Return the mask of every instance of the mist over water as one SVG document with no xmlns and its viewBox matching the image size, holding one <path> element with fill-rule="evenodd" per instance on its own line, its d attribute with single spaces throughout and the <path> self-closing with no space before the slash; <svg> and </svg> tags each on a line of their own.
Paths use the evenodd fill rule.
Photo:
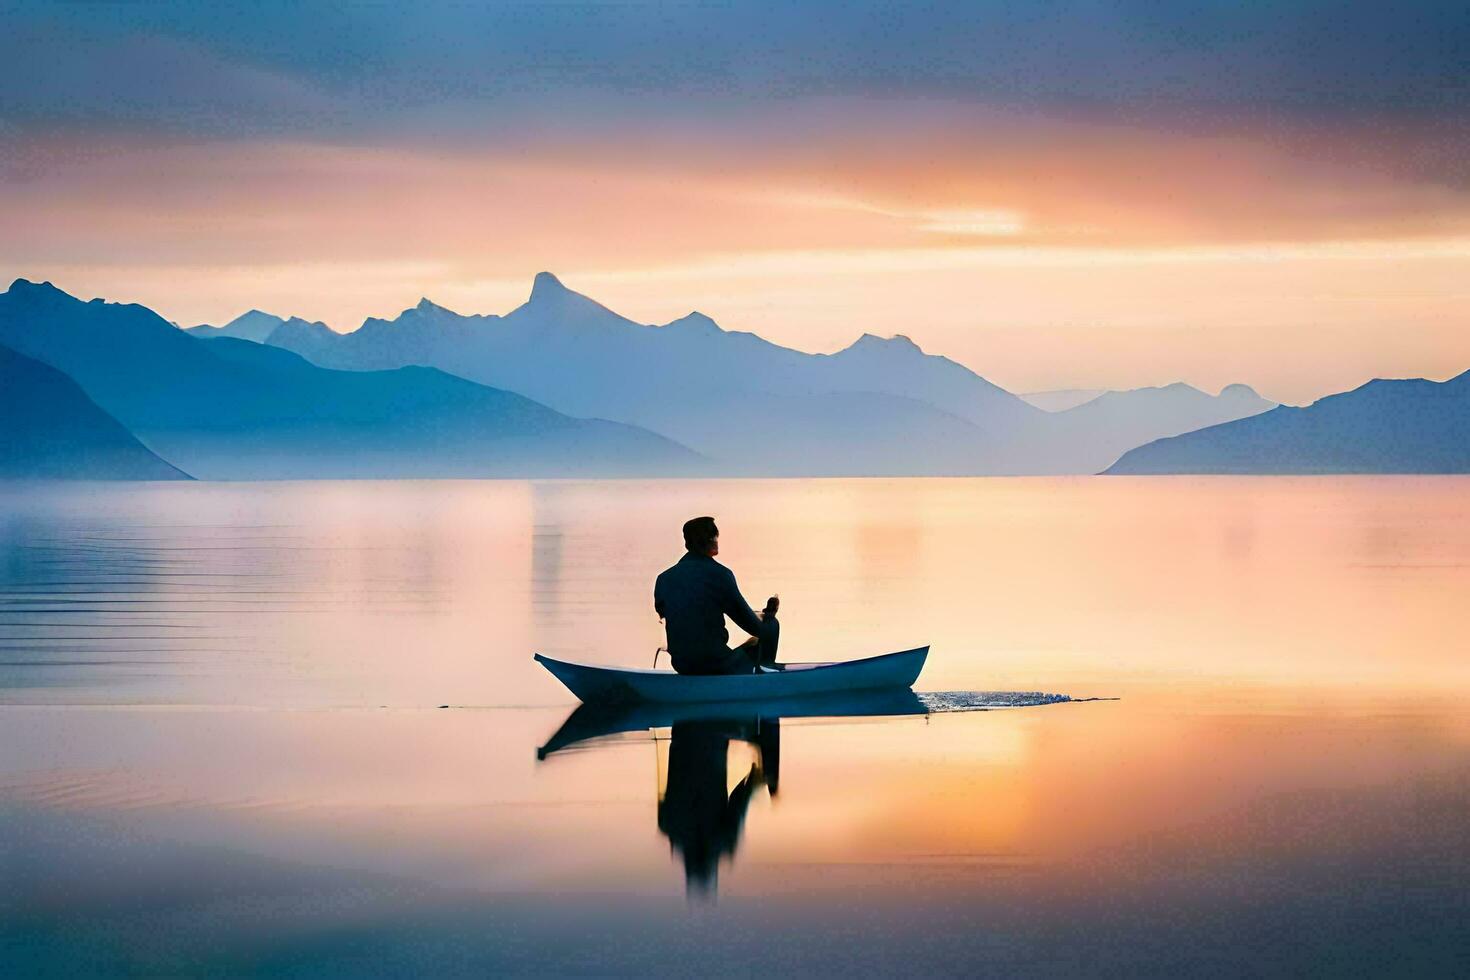
<svg viewBox="0 0 1470 980">
<path fill-rule="evenodd" d="M 4 485 L 0 501 L 0 962 L 167 972 L 753 971 L 763 963 L 817 971 L 1084 972 L 1089 963 L 1137 972 L 1447 968 L 1464 956 L 1470 772 L 1465 594 L 1470 594 L 1470 483 L 1463 478 L 1079 479 Z M 572 726 L 572 701 L 530 654 L 648 667 L 662 635 L 650 603 L 652 577 L 678 557 L 681 521 L 707 512 L 720 520 L 722 556 L 752 601 L 782 595 L 783 660 L 830 660 L 933 645 L 913 703 L 869 713 L 676 719 L 619 732 L 615 720 Z M 719 813 L 698 817 L 709 782 L 723 787 Z M 560 731 L 570 746 L 536 759 Z"/>
</svg>

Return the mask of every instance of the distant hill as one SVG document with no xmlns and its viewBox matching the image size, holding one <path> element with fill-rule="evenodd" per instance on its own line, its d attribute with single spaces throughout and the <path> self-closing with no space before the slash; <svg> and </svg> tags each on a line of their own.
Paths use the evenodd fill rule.
<svg viewBox="0 0 1470 980">
<path fill-rule="evenodd" d="M 161 330 L 162 320 L 142 307 L 79 301 L 52 287 L 19 280 L 0 300 L 0 340 L 67 372 L 107 411 L 170 460 L 201 477 L 568 475 L 966 475 L 1096 473 L 1142 444 L 1264 412 L 1272 405 L 1245 385 L 1230 385 L 1215 396 L 1183 384 L 1126 391 L 1041 393 L 1046 404 L 1080 403 L 1045 412 L 948 358 L 927 353 L 905 336 L 864 335 L 835 354 L 811 354 L 773 344 L 752 333 L 725 330 L 700 312 L 660 325 L 636 324 L 541 272 L 526 303 L 504 316 L 460 315 L 425 299 L 391 319 L 369 318 L 358 331 L 341 335 L 320 324 L 253 311 L 218 329 Z"/>
<path fill-rule="evenodd" d="M 99 407 L 73 380 L 54 368 L 0 345 L 0 459 L 0 478 L 127 480 L 185 480 L 188 476 L 150 451 L 120 423 Z"/>
<path fill-rule="evenodd" d="M 461 315 L 424 299 L 392 320 L 370 318 L 355 332 L 338 335 L 323 327 L 282 326 L 267 340 L 332 369 L 369 370 L 420 364 L 528 395 L 561 411 L 627 421 L 668 435 L 710 456 L 719 471 L 744 474 L 943 475 L 1095 472 L 1141 443 L 1260 411 L 1272 405 L 1241 385 L 1212 396 L 1184 385 L 1108 393 L 1054 392 L 1040 401 L 1069 411 L 1044 411 L 952 360 L 927 353 L 901 333 L 885 339 L 868 333 L 834 354 L 810 354 L 773 344 L 751 333 L 724 330 L 708 316 L 697 312 L 660 326 L 636 323 L 565 287 L 553 274 L 536 275 L 528 302 L 504 316 Z"/>
<path fill-rule="evenodd" d="M 720 471 L 753 474 L 854 475 L 1022 472 L 1033 466 L 1035 443 L 1023 434 L 1043 413 L 950 359 L 926 354 L 904 336 L 884 340 L 868 334 L 836 354 L 810 354 L 775 345 L 751 333 L 727 331 L 699 312 L 660 326 L 636 323 L 571 290 L 548 272 L 536 276 L 528 302 L 505 316 L 461 315 L 425 300 L 391 320 L 371 318 L 352 334 L 280 329 L 267 342 L 295 351 L 322 366 L 351 370 L 378 370 L 418 364 L 524 394 L 566 413 L 616 419 L 661 432 L 710 456 Z"/>
<path fill-rule="evenodd" d="M 1058 389 L 1053 390 L 1019 393 L 1018 396 L 1029 404 L 1048 412 L 1058 412 L 1073 408 L 1104 394 L 1109 389 Z"/>
<path fill-rule="evenodd" d="M 1112 474 L 1159 474 L 1470 473 L 1470 371 L 1447 381 L 1409 380 L 1375 380 L 1349 392 L 1329 396 L 1303 408 L 1282 406 L 1252 417 L 1153 442 L 1130 451 L 1105 472 Z"/>
<path fill-rule="evenodd" d="M 1129 450 L 1151 441 L 1258 414 L 1273 408 L 1275 404 L 1259 396 L 1252 388 L 1242 384 L 1230 385 L 1214 396 L 1186 384 L 1176 383 L 1167 386 L 1105 392 L 1095 398 L 1054 415 L 1057 427 L 1053 434 L 1052 451 L 1075 462 L 1082 472 L 1096 472 L 1110 465 Z"/>
<path fill-rule="evenodd" d="M 311 355 L 323 351 L 338 335 L 321 321 L 309 321 L 295 316 L 285 319 L 257 310 L 253 310 L 220 327 L 204 324 L 184 329 L 187 334 L 205 339 L 229 338 L 269 344 L 297 353 L 315 362 Z"/>
<path fill-rule="evenodd" d="M 315 363 L 316 358 L 311 355 L 325 350 L 339 335 L 320 321 L 307 321 L 298 317 L 291 317 L 277 325 L 264 339 L 265 343 L 295 352 Z"/>
<path fill-rule="evenodd" d="M 282 318 L 257 310 L 251 310 L 222 326 L 214 326 L 206 324 L 185 328 L 185 332 L 198 337 L 225 337 L 246 340 L 259 343 L 264 342 L 283 322 Z"/>
<path fill-rule="evenodd" d="M 215 479 L 671 474 L 700 470 L 699 456 L 663 437 L 625 424 L 569 417 L 525 397 L 424 368 L 358 373 L 324 370 L 284 350 L 231 338 L 202 339 L 177 329 L 143 306 L 80 301 L 48 284 L 21 280 L 0 297 L 0 342 L 67 373 L 98 404 L 165 457 L 197 477 Z"/>
</svg>

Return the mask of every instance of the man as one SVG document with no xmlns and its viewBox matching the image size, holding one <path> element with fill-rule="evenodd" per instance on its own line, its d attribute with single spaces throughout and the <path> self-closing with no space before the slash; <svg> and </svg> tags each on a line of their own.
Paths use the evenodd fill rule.
<svg viewBox="0 0 1470 980">
<path fill-rule="evenodd" d="M 658 575 L 654 591 L 655 610 L 665 624 L 667 649 L 674 669 L 681 674 L 748 674 L 774 662 L 779 640 L 778 597 L 771 596 L 762 614 L 755 613 L 741 595 L 731 570 L 717 562 L 719 531 L 712 517 L 695 517 L 682 526 L 686 553 L 675 565 Z M 729 635 L 724 622 L 726 616 L 753 638 L 735 649 L 728 648 Z"/>
</svg>

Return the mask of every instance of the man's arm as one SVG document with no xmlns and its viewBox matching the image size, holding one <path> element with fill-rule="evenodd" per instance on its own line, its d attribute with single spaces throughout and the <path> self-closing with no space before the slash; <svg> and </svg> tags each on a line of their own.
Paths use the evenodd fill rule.
<svg viewBox="0 0 1470 980">
<path fill-rule="evenodd" d="M 741 595 L 733 573 L 726 569 L 727 586 L 725 592 L 722 611 L 741 629 L 752 636 L 761 637 L 763 629 L 762 621 Z"/>
</svg>

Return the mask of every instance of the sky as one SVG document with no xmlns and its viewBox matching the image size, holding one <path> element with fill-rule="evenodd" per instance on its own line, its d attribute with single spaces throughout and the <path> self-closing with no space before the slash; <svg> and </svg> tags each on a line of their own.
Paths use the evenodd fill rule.
<svg viewBox="0 0 1470 980">
<path fill-rule="evenodd" d="M 1449 377 L 1470 367 L 1470 11 L 1463 3 L 1180 2 L 519 4 L 47 4 L 0 0 L 0 273 L 49 280 L 78 295 L 144 303 L 179 323 L 223 322 L 252 307 L 353 329 L 367 316 L 391 316 L 424 296 L 463 313 L 504 312 L 521 302 L 541 269 L 636 320 L 661 323 L 694 310 L 801 350 L 838 350 L 862 333 L 903 334 L 1013 390 L 1247 382 L 1274 398 L 1300 403 L 1378 376 Z"/>
</svg>

